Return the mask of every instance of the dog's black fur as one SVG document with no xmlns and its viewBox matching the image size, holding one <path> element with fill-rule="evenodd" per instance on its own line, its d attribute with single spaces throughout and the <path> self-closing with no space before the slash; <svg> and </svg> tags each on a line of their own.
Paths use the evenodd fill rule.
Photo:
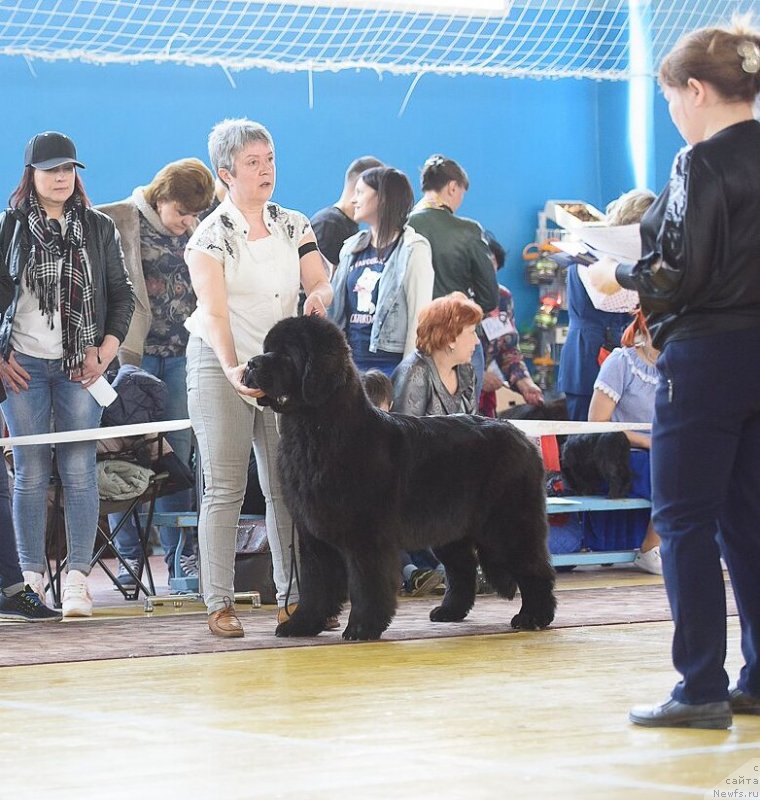
<svg viewBox="0 0 760 800">
<path fill-rule="evenodd" d="M 568 420 L 567 404 L 564 397 L 563 397 L 536 406 L 525 403 L 519 405 L 515 405 L 498 412 L 497 417 L 501 419 L 532 420 Z"/>
<path fill-rule="evenodd" d="M 394 618 L 400 570 L 398 550 L 431 547 L 446 569 L 448 585 L 443 601 L 429 616 L 434 622 L 459 621 L 466 617 L 474 603 L 478 559 L 488 581 L 501 596 L 511 599 L 519 587 L 523 606 L 510 623 L 517 629 L 546 628 L 555 617 L 554 576 L 547 548 L 547 526 L 542 464 L 534 445 L 508 423 L 463 415 L 418 418 L 386 413 L 374 408 L 367 399 L 343 333 L 330 321 L 316 317 L 298 317 L 277 322 L 264 340 L 265 354 L 250 360 L 245 381 L 266 393 L 259 401 L 281 414 L 281 441 L 278 461 L 285 499 L 300 534 L 300 599 L 295 613 L 275 629 L 278 636 L 313 636 L 322 631 L 328 618 L 338 614 L 348 594 L 352 609 L 342 637 L 351 640 L 378 639 Z"/>
<path fill-rule="evenodd" d="M 630 442 L 623 432 L 612 432 L 599 434 L 576 434 L 568 436 L 562 447 L 561 460 L 562 476 L 567 488 L 581 495 L 601 494 L 605 483 L 608 487 L 607 497 L 612 498 L 621 498 L 629 496 L 632 480 L 632 472 L 630 464 Z"/>
</svg>

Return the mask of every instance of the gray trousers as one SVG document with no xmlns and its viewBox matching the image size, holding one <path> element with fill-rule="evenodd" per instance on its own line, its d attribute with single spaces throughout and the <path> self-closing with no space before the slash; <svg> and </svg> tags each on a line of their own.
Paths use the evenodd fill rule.
<svg viewBox="0 0 760 800">
<path fill-rule="evenodd" d="M 228 381 L 213 350 L 198 337 L 190 336 L 187 349 L 188 412 L 198 444 L 205 486 L 199 514 L 198 535 L 204 598 L 209 614 L 223 608 L 225 598 L 234 598 L 234 572 L 237 526 L 247 482 L 247 471 L 252 443 L 257 463 L 260 483 L 266 503 L 266 524 L 273 565 L 273 574 L 279 607 L 299 601 L 295 579 L 289 592 L 292 558 L 297 556 L 297 538 L 294 534 L 290 515 L 284 503 L 276 465 L 276 458 L 279 436 L 275 414 L 269 408 L 260 409 L 245 402 Z"/>
</svg>

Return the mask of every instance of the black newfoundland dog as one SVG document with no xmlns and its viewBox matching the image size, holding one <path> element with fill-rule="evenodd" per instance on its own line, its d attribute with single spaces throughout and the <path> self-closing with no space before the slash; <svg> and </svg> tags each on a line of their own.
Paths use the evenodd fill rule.
<svg viewBox="0 0 760 800">
<path fill-rule="evenodd" d="M 568 489 L 582 495 L 591 495 L 600 494 L 606 486 L 608 498 L 623 498 L 629 496 L 632 482 L 632 470 L 630 464 L 630 442 L 623 431 L 598 434 L 578 434 L 568 436 L 562 448 L 561 464 L 562 474 Z"/>
<path fill-rule="evenodd" d="M 394 616 L 400 576 L 399 550 L 431 547 L 446 569 L 448 587 L 441 604 L 430 613 L 431 621 L 462 621 L 474 604 L 478 560 L 488 581 L 501 596 L 512 599 L 519 587 L 522 607 L 510 622 L 515 629 L 543 629 L 552 622 L 555 610 L 554 575 L 547 549 L 547 526 L 542 464 L 534 444 L 508 423 L 463 415 L 417 418 L 378 411 L 367 399 L 343 333 L 330 321 L 313 316 L 287 319 L 276 324 L 265 338 L 264 354 L 249 361 L 245 383 L 266 393 L 258 402 L 280 413 L 281 439 L 278 462 L 286 501 L 300 534 L 300 599 L 296 612 L 276 629 L 277 636 L 315 636 L 324 629 L 327 618 L 338 614 L 348 595 L 352 609 L 342 637 L 351 640 L 378 640 Z"/>
</svg>

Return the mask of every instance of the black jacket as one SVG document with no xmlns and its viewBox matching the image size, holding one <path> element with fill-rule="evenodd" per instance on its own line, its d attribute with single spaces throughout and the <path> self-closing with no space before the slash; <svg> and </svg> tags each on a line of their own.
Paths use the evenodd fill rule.
<svg viewBox="0 0 760 800">
<path fill-rule="evenodd" d="M 103 412 L 101 423 L 103 427 L 155 422 L 163 419 L 168 400 L 168 388 L 165 382 L 135 365 L 126 364 L 121 366 L 112 385 L 118 396 Z"/>
<path fill-rule="evenodd" d="M 482 227 L 475 221 L 456 216 L 447 208 L 422 208 L 412 211 L 407 224 L 428 240 L 431 246 L 435 279 L 433 291 L 434 299 L 457 290 L 469 294 L 482 309 L 485 315 L 499 307 L 499 288 Z"/>
<path fill-rule="evenodd" d="M 726 128 L 704 141 L 683 149 L 676 156 L 668 185 L 647 212 L 641 222 L 642 258 L 636 265 L 619 265 L 616 275 L 621 286 L 638 290 L 655 346 L 662 350 L 668 341 L 760 327 L 760 122 L 749 120 Z"/>
<path fill-rule="evenodd" d="M 113 335 L 120 341 L 124 340 L 134 309 L 134 295 L 125 267 L 118 233 L 111 219 L 95 209 L 86 208 L 84 214 L 84 237 L 92 277 L 96 323 L 100 342 L 107 333 Z M 30 249 L 30 235 L 26 214 L 22 209 L 8 210 L 0 213 L 0 350 L 0 356 L 7 359 L 10 353 L 10 339 L 14 317 Z"/>
</svg>

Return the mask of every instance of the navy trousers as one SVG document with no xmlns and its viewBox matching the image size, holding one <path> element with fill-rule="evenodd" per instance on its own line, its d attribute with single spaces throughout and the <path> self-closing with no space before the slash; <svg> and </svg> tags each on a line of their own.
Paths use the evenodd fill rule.
<svg viewBox="0 0 760 800">
<path fill-rule="evenodd" d="M 651 453 L 654 527 L 662 538 L 661 550 L 665 583 L 675 626 L 672 655 L 675 668 L 683 676 L 671 695 L 682 703 L 695 704 L 727 700 L 728 679 L 724 666 L 726 651 L 726 595 L 720 560 L 721 553 L 727 564 L 740 616 L 744 665 L 737 681 L 741 690 L 760 698 L 760 456 L 760 372 L 757 362 L 760 351 L 760 328 L 668 343 L 658 361 L 660 379 L 657 389 Z"/>
</svg>

